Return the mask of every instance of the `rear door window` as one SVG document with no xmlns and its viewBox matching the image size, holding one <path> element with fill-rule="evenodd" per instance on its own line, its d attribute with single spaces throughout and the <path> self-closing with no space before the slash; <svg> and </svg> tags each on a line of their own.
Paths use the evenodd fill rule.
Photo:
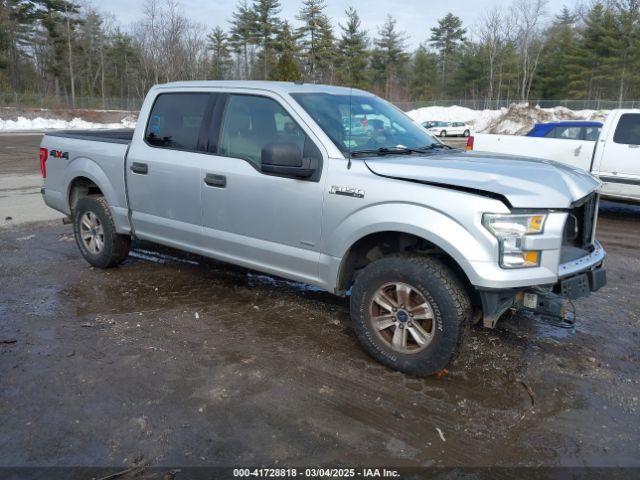
<svg viewBox="0 0 640 480">
<path fill-rule="evenodd" d="M 620 118 L 614 134 L 614 142 L 619 144 L 636 145 L 640 145 L 640 114 L 623 114 Z"/>
<path fill-rule="evenodd" d="M 145 140 L 151 146 L 171 149 L 193 151 L 201 151 L 205 150 L 204 146 L 199 144 L 203 122 L 210 97 L 209 93 L 167 93 L 158 95 L 152 108 L 145 134 Z"/>
</svg>

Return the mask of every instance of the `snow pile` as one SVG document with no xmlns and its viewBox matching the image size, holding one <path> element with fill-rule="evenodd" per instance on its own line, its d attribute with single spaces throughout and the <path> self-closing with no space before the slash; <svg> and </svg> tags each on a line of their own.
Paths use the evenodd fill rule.
<svg viewBox="0 0 640 480">
<path fill-rule="evenodd" d="M 474 110 L 460 106 L 442 107 L 426 107 L 406 112 L 414 120 L 419 123 L 427 121 L 448 121 L 465 122 L 472 126 L 475 132 L 502 134 L 525 134 L 532 128 L 535 123 L 541 123 L 564 120 L 589 120 L 604 121 L 608 111 L 585 110 L 575 111 L 560 106 L 551 108 L 530 107 L 526 102 L 519 104 L 513 104 L 508 108 L 503 108 L 499 110 Z"/>
<path fill-rule="evenodd" d="M 422 124 L 427 121 L 464 122 L 469 124 L 477 131 L 482 131 L 497 118 L 501 116 L 508 109 L 494 110 L 474 110 L 469 108 L 458 106 L 443 107 L 435 106 L 430 107 L 425 107 L 406 112 L 408 116 L 418 123 Z"/>
<path fill-rule="evenodd" d="M 502 115 L 497 118 L 483 129 L 486 133 L 505 134 L 525 134 L 533 128 L 534 124 L 568 120 L 591 120 L 604 121 L 608 112 L 604 111 L 586 110 L 574 111 L 561 106 L 551 108 L 529 107 L 528 104 L 512 104 L 509 108 L 504 111 Z"/>
<path fill-rule="evenodd" d="M 68 120 L 41 117 L 29 118 L 20 116 L 13 120 L 6 120 L 0 119 L 0 131 L 31 131 L 54 130 L 94 129 L 105 129 L 134 128 L 136 121 L 135 117 L 131 116 L 126 117 L 118 123 L 97 123 L 84 120 L 78 117 Z"/>
</svg>

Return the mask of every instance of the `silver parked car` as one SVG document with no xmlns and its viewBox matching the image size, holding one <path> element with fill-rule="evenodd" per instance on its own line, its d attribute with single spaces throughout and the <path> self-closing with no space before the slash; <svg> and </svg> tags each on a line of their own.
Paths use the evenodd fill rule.
<svg viewBox="0 0 640 480">
<path fill-rule="evenodd" d="M 604 251 L 595 238 L 598 182 L 590 174 L 558 164 L 450 149 L 389 103 L 365 91 L 319 85 L 265 82 L 200 82 L 176 83 L 154 86 L 145 99 L 135 131 L 96 131 L 49 133 L 43 138 L 40 156 L 46 204 L 70 216 L 81 254 L 95 267 L 112 267 L 126 259 L 132 238 L 143 239 L 313 285 L 342 296 L 349 295 L 354 332 L 372 357 L 393 368 L 415 375 L 428 375 L 443 369 L 456 355 L 468 324 L 477 319 L 490 328 L 508 308 L 522 308 L 552 316 L 559 315 L 563 297 L 580 298 L 605 284 Z"/>
</svg>

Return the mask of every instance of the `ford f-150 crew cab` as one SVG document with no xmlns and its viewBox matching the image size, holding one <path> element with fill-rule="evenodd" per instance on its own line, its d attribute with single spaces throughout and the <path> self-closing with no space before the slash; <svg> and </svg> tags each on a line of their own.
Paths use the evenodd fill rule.
<svg viewBox="0 0 640 480">
<path fill-rule="evenodd" d="M 592 134 L 583 139 L 568 139 L 561 136 L 554 138 L 540 138 L 525 136 L 481 134 L 476 134 L 468 139 L 467 149 L 483 152 L 533 156 L 537 158 L 552 160 L 582 169 L 595 175 L 602 183 L 600 194 L 610 199 L 634 202 L 640 202 L 640 110 L 618 109 L 610 111 L 598 135 L 594 139 Z M 565 127 L 572 131 L 577 127 Z"/>
<path fill-rule="evenodd" d="M 43 139 L 40 154 L 45 204 L 70 216 L 78 246 L 86 261 L 97 267 L 112 267 L 126 259 L 132 238 L 143 239 L 326 289 L 342 296 L 350 295 L 350 310 L 354 331 L 368 353 L 384 364 L 415 375 L 428 375 L 443 369 L 457 353 L 466 327 L 476 320 L 491 328 L 506 309 L 527 309 L 547 315 L 559 315 L 563 297 L 580 298 L 605 285 L 604 252 L 595 237 L 599 182 L 586 172 L 568 166 L 529 159 L 521 160 L 453 149 L 440 142 L 386 101 L 364 91 L 318 85 L 265 82 L 200 82 L 168 83 L 153 87 L 144 101 L 135 130 L 48 133 Z"/>
</svg>

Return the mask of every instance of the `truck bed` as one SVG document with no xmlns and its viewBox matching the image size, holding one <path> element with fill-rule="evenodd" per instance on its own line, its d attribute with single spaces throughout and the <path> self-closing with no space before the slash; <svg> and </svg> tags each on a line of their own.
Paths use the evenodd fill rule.
<svg viewBox="0 0 640 480">
<path fill-rule="evenodd" d="M 78 130 L 56 131 L 46 132 L 46 135 L 50 137 L 61 137 L 75 139 L 95 141 L 111 143 L 126 144 L 130 143 L 133 137 L 134 129 L 114 129 L 110 130 Z"/>
<path fill-rule="evenodd" d="M 44 195 L 45 201 L 48 205 L 68 215 L 70 214 L 69 195 L 69 183 L 72 177 L 82 177 L 100 185 L 103 193 L 109 203 L 116 224 L 125 229 L 128 225 L 124 179 L 125 156 L 133 137 L 134 130 L 118 129 L 110 130 L 54 131 L 45 133 L 41 145 L 49 153 L 47 157 Z"/>
</svg>

